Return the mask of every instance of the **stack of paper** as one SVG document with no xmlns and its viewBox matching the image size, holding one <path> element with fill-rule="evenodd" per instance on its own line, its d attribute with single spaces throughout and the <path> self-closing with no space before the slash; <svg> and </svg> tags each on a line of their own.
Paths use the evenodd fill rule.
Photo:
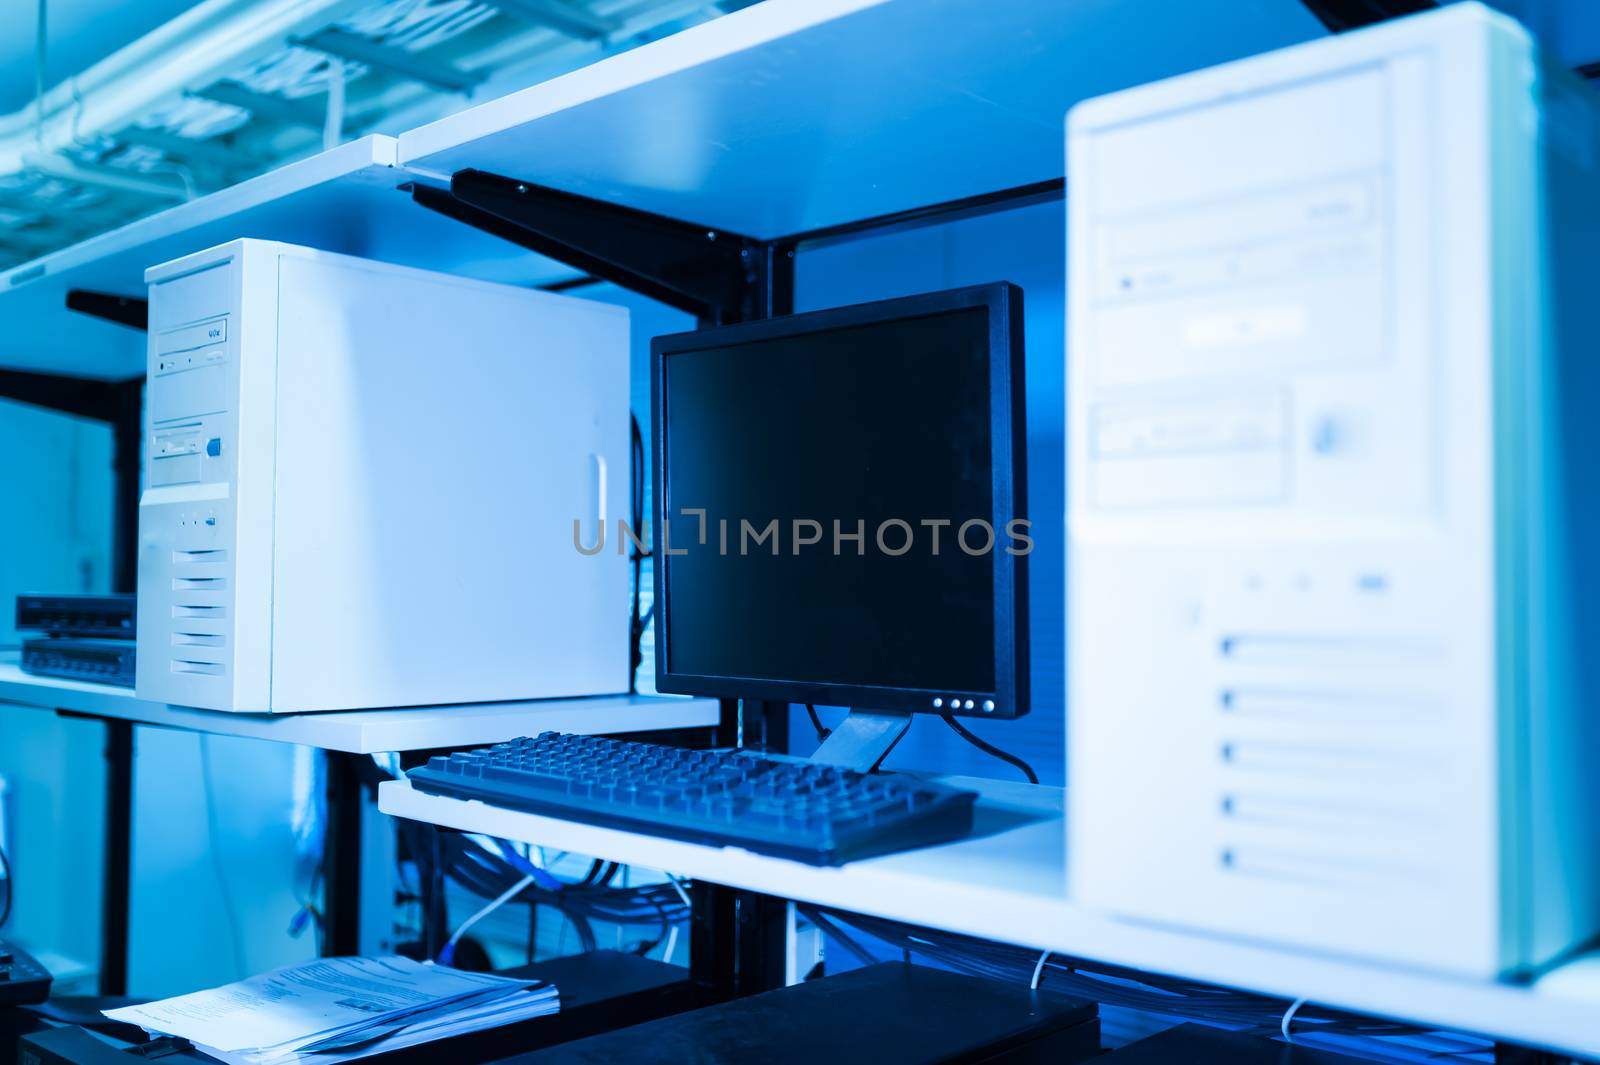
<svg viewBox="0 0 1600 1065">
<path fill-rule="evenodd" d="M 183 1038 L 205 1053 L 234 1065 L 288 1065 L 311 1061 L 327 1065 L 558 1011 L 558 990 L 550 984 L 461 971 L 391 956 L 332 958 L 295 965 L 221 987 L 146 1004 L 104 1011 L 108 1018 L 142 1027 L 154 1035 Z"/>
</svg>

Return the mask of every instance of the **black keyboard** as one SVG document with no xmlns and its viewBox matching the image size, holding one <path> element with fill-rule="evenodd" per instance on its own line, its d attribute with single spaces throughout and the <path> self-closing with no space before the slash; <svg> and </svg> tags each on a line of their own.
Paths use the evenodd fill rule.
<svg viewBox="0 0 1600 1065">
<path fill-rule="evenodd" d="M 45 1001 L 48 997 L 52 981 L 51 974 L 35 959 L 8 941 L 0 938 L 0 1006 L 12 1006 L 29 1005 Z"/>
<path fill-rule="evenodd" d="M 487 748 L 431 758 L 427 766 L 409 771 L 410 780 L 419 790 L 571 820 L 714 845 L 732 846 L 818 865 L 838 865 L 853 860 L 962 838 L 971 832 L 975 793 L 896 774 L 865 774 L 822 764 L 776 759 L 749 752 L 688 750 L 651 744 L 546 732 L 535 738 L 521 738 Z"/>
</svg>

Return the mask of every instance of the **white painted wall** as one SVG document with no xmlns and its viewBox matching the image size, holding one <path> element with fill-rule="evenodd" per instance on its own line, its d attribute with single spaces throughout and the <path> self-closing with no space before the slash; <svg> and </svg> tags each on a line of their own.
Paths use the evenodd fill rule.
<svg viewBox="0 0 1600 1065">
<path fill-rule="evenodd" d="M 297 792 L 317 796 L 312 751 L 281 743 L 228 737 L 205 737 L 170 730 L 138 728 L 135 740 L 135 797 L 129 992 L 157 998 L 217 985 L 317 955 L 317 938 L 310 928 L 297 939 L 287 932 L 306 882 L 296 873 L 294 824 Z M 297 760 L 302 785 L 296 788 Z"/>
</svg>

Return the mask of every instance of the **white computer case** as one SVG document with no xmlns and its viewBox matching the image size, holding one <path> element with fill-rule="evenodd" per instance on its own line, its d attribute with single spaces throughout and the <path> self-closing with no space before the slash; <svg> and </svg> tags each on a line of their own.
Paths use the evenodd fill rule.
<svg viewBox="0 0 1600 1065">
<path fill-rule="evenodd" d="M 310 711 L 590 695 L 628 689 L 628 561 L 611 548 L 588 557 L 574 547 L 574 521 L 586 546 L 595 543 L 597 525 L 626 516 L 629 473 L 629 336 L 626 310 L 597 302 L 404 268 L 272 242 L 241 240 L 149 269 L 150 318 L 144 488 L 140 508 L 137 693 L 144 699 L 230 711 Z"/>
<path fill-rule="evenodd" d="M 1521 26 L 1470 2 L 1090 101 L 1068 115 L 1068 527 L 1067 606 L 1069 885 L 1075 901 L 1134 919 L 1480 976 L 1534 971 L 1600 929 L 1600 773 L 1595 508 L 1600 505 L 1600 386 L 1591 262 L 1600 243 L 1595 97 L 1572 74 L 1544 62 Z"/>
</svg>

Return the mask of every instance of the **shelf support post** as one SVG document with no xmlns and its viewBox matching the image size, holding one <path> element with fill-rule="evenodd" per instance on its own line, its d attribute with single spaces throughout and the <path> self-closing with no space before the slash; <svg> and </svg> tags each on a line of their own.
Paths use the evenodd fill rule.
<svg viewBox="0 0 1600 1065">
<path fill-rule="evenodd" d="M 359 766 L 364 756 L 329 750 L 325 754 L 327 828 L 324 841 L 323 872 L 323 955 L 331 957 L 360 954 L 360 880 L 362 853 L 362 822 L 365 793 Z"/>
<path fill-rule="evenodd" d="M 134 795 L 134 725 L 129 721 L 106 718 L 102 720 L 105 732 L 106 794 L 100 925 L 100 948 L 98 986 L 100 995 L 117 996 L 127 994 L 130 925 L 132 863 L 131 843 Z"/>
</svg>

